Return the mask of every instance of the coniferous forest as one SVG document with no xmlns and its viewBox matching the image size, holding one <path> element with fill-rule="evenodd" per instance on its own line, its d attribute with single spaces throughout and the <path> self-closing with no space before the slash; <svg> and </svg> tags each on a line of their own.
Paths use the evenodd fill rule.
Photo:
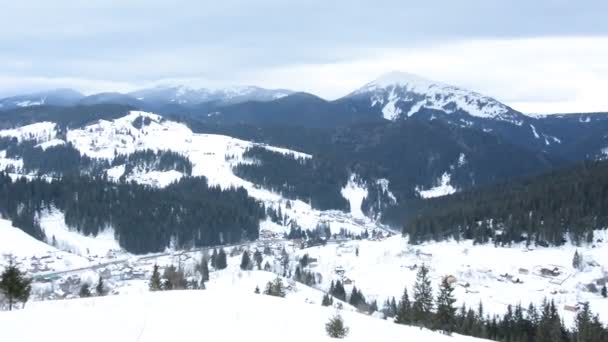
<svg viewBox="0 0 608 342">
<path fill-rule="evenodd" d="M 324 210 L 332 209 L 349 210 L 349 203 L 340 193 L 341 189 L 346 183 L 348 176 L 346 169 L 324 159 L 314 158 L 308 159 L 300 158 L 271 151 L 262 147 L 251 147 L 244 154 L 244 158 L 249 158 L 256 161 L 252 164 L 246 163 L 237 165 L 234 169 L 236 175 L 279 193 L 289 199 L 299 199 L 310 204 L 314 208 Z"/>
<path fill-rule="evenodd" d="M 480 244 L 491 240 L 498 244 L 505 244 L 524 241 L 541 245 L 562 245 L 569 237 L 574 243 L 593 242 L 593 230 L 606 228 L 608 224 L 608 161 L 593 162 L 589 161 L 567 169 L 555 171 L 541 176 L 506 182 L 500 184 L 462 192 L 449 196 L 426 200 L 419 204 L 418 213 L 405 222 L 402 233 L 409 234 L 412 242 L 419 242 L 427 240 L 441 240 L 449 238 L 462 239 L 473 239 Z"/>
<path fill-rule="evenodd" d="M 95 235 L 109 226 L 113 228 L 121 246 L 130 252 L 141 253 L 161 251 L 172 244 L 177 247 L 188 247 L 210 245 L 257 239 L 259 231 L 259 221 L 266 215 L 263 205 L 248 196 L 247 191 L 241 188 L 224 190 L 208 185 L 205 178 L 199 177 L 185 178 L 162 189 L 131 183 L 115 183 L 99 177 L 68 176 L 50 181 L 39 179 L 28 180 L 24 178 L 14 181 L 3 172 L 0 176 L 0 213 L 32 236 L 43 240 L 44 234 L 37 222 L 37 218 L 41 211 L 54 207 L 64 212 L 67 225 L 87 235 Z"/>
</svg>

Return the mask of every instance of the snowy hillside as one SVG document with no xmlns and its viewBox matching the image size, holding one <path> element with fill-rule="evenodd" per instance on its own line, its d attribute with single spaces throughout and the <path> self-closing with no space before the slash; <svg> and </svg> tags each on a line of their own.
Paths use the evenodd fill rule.
<svg viewBox="0 0 608 342">
<path fill-rule="evenodd" d="M 143 342 L 166 341 L 199 341 L 203 340 L 224 341 L 250 340 L 257 341 L 283 341 L 294 338 L 299 341 L 332 341 L 325 333 L 325 324 L 336 310 L 311 304 L 297 303 L 274 297 L 252 294 L 235 294 L 229 289 L 224 290 L 182 291 L 37 303 L 24 310 L 0 313 L 0 330 L 5 338 L 16 341 L 29 342 L 44 340 L 69 342 L 86 340 L 103 342 L 112 341 L 139 341 Z M 395 341 L 404 339 L 414 341 L 450 341 L 459 342 L 478 340 L 457 335 L 452 337 L 413 327 L 404 326 L 356 313 L 346 311 L 341 313 L 350 332 L 345 341 Z M 32 322 L 36 322 L 36 329 L 31 329 Z"/>
<path fill-rule="evenodd" d="M 193 163 L 192 176 L 205 176 L 211 185 L 218 185 L 224 188 L 243 186 L 250 195 L 264 202 L 266 206 L 281 210 L 287 218 L 282 226 L 268 222 L 263 222 L 262 227 L 266 234 L 281 234 L 288 230 L 287 226 L 291 220 L 297 221 L 300 226 L 311 229 L 321 222 L 328 222 L 334 234 L 344 229 L 357 233 L 379 229 L 375 222 L 363 216 L 360 209 L 365 190 L 357 188 L 353 183 L 343 194 L 353 205 L 353 214 L 336 211 L 320 211 L 312 209 L 309 204 L 299 200 L 288 201 L 279 194 L 264 189 L 257 185 L 239 178 L 233 173 L 232 168 L 240 163 L 251 163 L 256 161 L 244 159 L 243 154 L 249 147 L 258 146 L 296 158 L 314 158 L 311 155 L 278 147 L 255 143 L 222 135 L 195 133 L 184 124 L 168 120 L 159 115 L 132 110 L 128 115 L 111 121 L 101 120 L 84 127 L 67 131 L 64 138 L 58 134 L 56 124 L 49 122 L 38 123 L 13 129 L 0 131 L 0 136 L 15 137 L 20 140 L 35 140 L 42 148 L 66 143 L 70 143 L 83 154 L 90 157 L 111 160 L 118 154 L 130 154 L 139 150 L 174 151 L 186 157 Z M 127 181 L 163 187 L 181 178 L 185 175 L 175 170 L 165 171 L 146 171 L 138 170 L 126 175 L 124 165 L 118 165 L 107 170 L 108 179 L 118 180 L 124 174 Z M 18 168 L 22 165 L 22 161 L 17 159 L 3 158 L 0 153 L 0 166 Z"/>
<path fill-rule="evenodd" d="M 394 121 L 400 118 L 407 118 L 417 113 L 423 108 L 438 110 L 450 114 L 460 110 L 465 112 L 474 117 L 494 119 L 517 124 L 521 124 L 517 114 L 507 106 L 491 98 L 469 90 L 428 80 L 415 75 L 399 72 L 391 72 L 369 83 L 352 93 L 347 97 L 369 97 L 370 107 L 380 108 L 385 119 Z"/>
<path fill-rule="evenodd" d="M 312 270 L 323 275 L 321 287 L 328 288 L 332 280 L 349 280 L 371 300 L 376 299 L 380 303 L 392 296 L 399 297 L 405 287 L 412 288 L 418 267 L 425 263 L 430 269 L 433 286 L 436 291 L 442 276 L 453 276 L 456 281 L 455 294 L 459 306 L 463 303 L 475 308 L 481 300 L 487 313 L 502 314 L 507 311 L 507 306 L 520 303 L 525 307 L 531 302 L 538 304 L 545 298 L 555 301 L 568 326 L 573 322 L 574 312 L 565 309 L 586 301 L 604 322 L 608 322 L 608 300 L 597 293 L 590 292 L 592 287 L 599 287 L 596 282 L 608 279 L 608 233 L 597 231 L 596 236 L 599 242 L 586 246 L 578 247 L 568 244 L 562 247 L 527 247 L 523 244 L 510 247 L 495 247 L 491 244 L 475 245 L 470 240 L 459 242 L 430 242 L 419 245 L 409 245 L 406 238 L 395 236 L 382 241 L 354 241 L 341 244 L 315 247 L 299 251 L 299 255 L 306 253 L 319 261 Z M 585 267 L 579 270 L 572 267 L 572 258 L 576 250 L 583 256 Z"/>
</svg>

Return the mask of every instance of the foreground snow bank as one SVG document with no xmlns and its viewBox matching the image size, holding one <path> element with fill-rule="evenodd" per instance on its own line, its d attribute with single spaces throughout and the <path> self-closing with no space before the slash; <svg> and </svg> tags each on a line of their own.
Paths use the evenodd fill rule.
<svg viewBox="0 0 608 342">
<path fill-rule="evenodd" d="M 0 330 L 6 340 L 27 342 L 44 340 L 69 342 L 74 341 L 184 341 L 234 341 L 243 340 L 284 341 L 291 338 L 300 341 L 332 341 L 325 335 L 325 324 L 336 311 L 317 305 L 297 303 L 279 298 L 253 294 L 239 294 L 223 290 L 206 290 L 202 291 L 176 291 L 123 296 L 33 303 L 30 307 L 24 310 L 0 313 Z M 476 341 L 477 339 L 459 336 L 450 337 L 426 330 L 404 326 L 353 312 L 342 312 L 343 318 L 351 332 L 345 341 L 395 341 L 399 340 L 422 341 Z M 37 328 L 31 329 L 32 323 Z"/>
</svg>

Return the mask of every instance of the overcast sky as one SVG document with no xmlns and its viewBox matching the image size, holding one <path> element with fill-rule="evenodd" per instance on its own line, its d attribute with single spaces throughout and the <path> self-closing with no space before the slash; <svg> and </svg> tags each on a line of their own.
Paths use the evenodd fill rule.
<svg viewBox="0 0 608 342">
<path fill-rule="evenodd" d="M 163 1 L 149 0 L 27 1 L 0 1 L 0 96 L 56 87 L 70 87 L 89 93 L 100 91 L 126 91 L 158 83 L 185 83 L 196 86 L 216 87 L 247 84 L 307 91 L 329 99 L 337 98 L 386 72 L 398 70 L 469 88 L 496 98 L 521 111 L 538 112 L 608 111 L 608 19 L 608 1 L 516 0 L 473 0 L 361 1 L 319 0 L 297 1 L 279 0 Z"/>
</svg>

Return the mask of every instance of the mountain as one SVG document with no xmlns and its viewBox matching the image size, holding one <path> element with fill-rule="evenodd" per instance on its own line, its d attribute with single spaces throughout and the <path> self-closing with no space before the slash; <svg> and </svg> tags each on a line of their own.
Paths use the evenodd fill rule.
<svg viewBox="0 0 608 342">
<path fill-rule="evenodd" d="M 85 96 L 80 93 L 71 89 L 55 89 L 52 90 L 5 98 L 0 100 L 0 110 L 8 110 L 18 108 L 43 105 L 66 106 L 70 106 L 75 104 Z"/>
<path fill-rule="evenodd" d="M 266 89 L 255 86 L 237 86 L 218 89 L 194 88 L 181 85 L 177 86 L 160 86 L 138 90 L 127 94 L 147 104 L 158 105 L 178 104 L 185 106 L 193 106 L 208 102 L 216 102 L 220 104 L 230 104 L 251 101 L 258 101 L 262 102 L 275 100 L 293 93 L 292 91 L 283 89 Z"/>
<path fill-rule="evenodd" d="M 100 93 L 87 96 L 81 99 L 77 104 L 91 106 L 89 105 L 110 104 L 127 105 L 139 108 L 143 107 L 145 104 L 133 97 L 128 95 L 116 92 L 106 92 L 104 93 Z"/>
<path fill-rule="evenodd" d="M 369 83 L 345 97 L 359 101 L 363 100 L 368 102 L 369 107 L 374 111 L 380 112 L 385 119 L 393 121 L 413 116 L 427 109 L 436 110 L 448 114 L 452 114 L 462 112 L 474 117 L 504 121 L 520 125 L 522 118 L 522 114 L 501 103 L 494 99 L 469 90 L 425 79 L 419 76 L 402 72 L 390 72 Z"/>
</svg>

